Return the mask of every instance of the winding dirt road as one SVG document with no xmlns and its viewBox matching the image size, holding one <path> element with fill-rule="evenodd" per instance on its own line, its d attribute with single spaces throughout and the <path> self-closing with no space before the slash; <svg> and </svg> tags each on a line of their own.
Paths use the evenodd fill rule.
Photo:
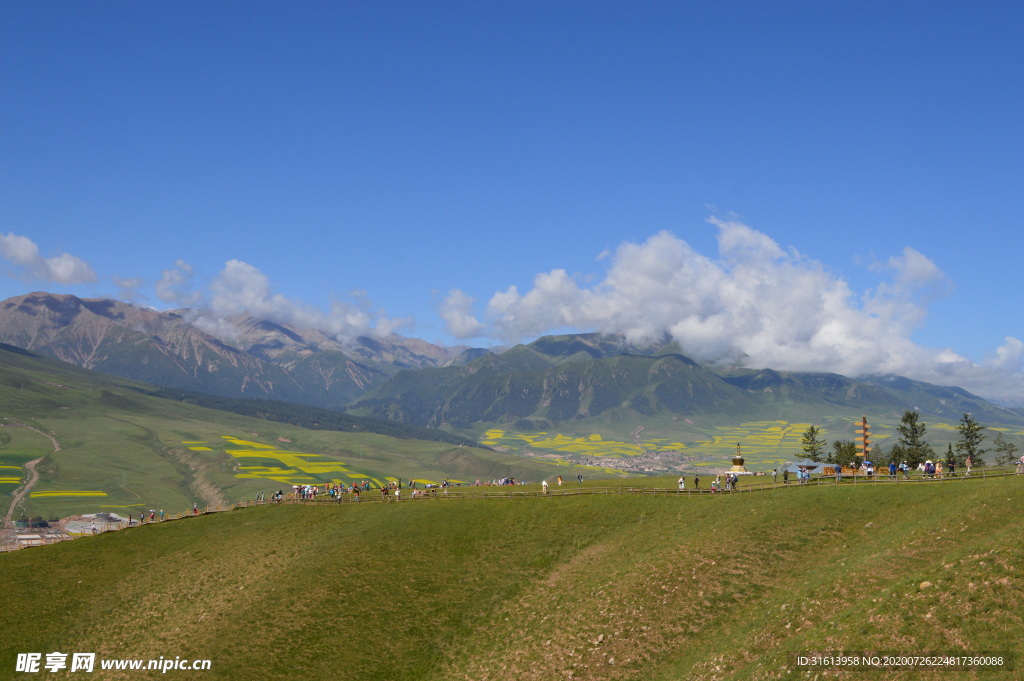
<svg viewBox="0 0 1024 681">
<path fill-rule="evenodd" d="M 35 467 L 44 457 L 40 457 L 26 463 L 25 467 L 30 473 L 29 478 L 23 487 L 17 491 L 13 497 L 3 523 L 3 528 L 7 529 L 12 527 L 11 519 L 16 508 L 39 479 L 39 474 Z M 61 449 L 59 443 L 54 436 L 39 429 L 19 422 L 11 422 L 11 425 L 19 426 L 31 429 L 49 439 L 53 445 L 53 451 L 57 453 Z"/>
</svg>

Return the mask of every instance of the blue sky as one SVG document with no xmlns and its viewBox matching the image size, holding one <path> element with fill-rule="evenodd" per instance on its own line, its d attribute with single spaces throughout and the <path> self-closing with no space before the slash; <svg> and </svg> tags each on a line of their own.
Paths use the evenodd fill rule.
<svg viewBox="0 0 1024 681">
<path fill-rule="evenodd" d="M 745 353 L 753 364 L 859 373 L 886 371 L 964 386 L 991 396 L 1023 396 L 1019 279 L 1024 213 L 1020 73 L 1024 57 L 1021 3 L 593 2 L 7 3 L 0 29 L 0 298 L 38 290 L 123 298 L 162 309 L 188 305 L 317 324 L 343 336 L 389 329 L 443 343 L 503 344 L 563 329 L 615 331 L 636 337 L 668 332 L 703 359 Z"/>
</svg>

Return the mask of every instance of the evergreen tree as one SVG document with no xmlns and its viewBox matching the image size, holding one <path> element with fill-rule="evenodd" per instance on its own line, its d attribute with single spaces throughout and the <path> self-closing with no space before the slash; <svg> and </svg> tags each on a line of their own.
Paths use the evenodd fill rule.
<svg viewBox="0 0 1024 681">
<path fill-rule="evenodd" d="M 970 457 L 974 467 L 985 465 L 981 455 L 988 450 L 980 448 L 985 436 L 980 432 L 987 427 L 980 425 L 970 415 L 965 413 L 956 429 L 960 432 L 960 439 L 956 444 L 956 450 L 966 458 Z"/>
<path fill-rule="evenodd" d="M 906 410 L 897 429 L 900 437 L 899 444 L 905 451 L 905 459 L 912 469 L 927 460 L 934 458 L 934 453 L 931 447 L 925 442 L 924 437 L 926 430 L 925 424 L 919 421 L 919 413 L 913 410 Z"/>
<path fill-rule="evenodd" d="M 832 444 L 832 450 L 826 458 L 826 462 L 847 467 L 858 468 L 860 464 L 860 459 L 857 446 L 855 442 L 850 440 L 835 440 Z"/>
<path fill-rule="evenodd" d="M 818 439 L 821 433 L 820 429 L 811 425 L 803 435 L 802 444 L 802 449 L 806 457 L 813 461 L 818 462 L 822 461 L 824 450 L 826 443 L 825 439 Z"/>
<path fill-rule="evenodd" d="M 903 462 L 908 461 L 905 449 L 898 443 L 894 443 L 884 457 L 880 455 L 878 460 L 882 463 L 886 465 L 891 462 L 895 462 L 897 466 Z"/>
<path fill-rule="evenodd" d="M 1018 460 L 1018 448 L 1016 444 L 1011 441 L 1005 439 L 1002 433 L 997 433 L 994 443 L 994 450 L 999 453 L 995 460 L 996 465 L 1003 466 L 1010 465 Z"/>
<path fill-rule="evenodd" d="M 958 466 L 963 466 L 965 462 L 960 459 L 964 459 L 967 457 L 960 457 L 956 456 L 953 450 L 952 443 L 947 443 L 947 450 L 945 460 L 946 464 L 952 461 Z"/>
</svg>

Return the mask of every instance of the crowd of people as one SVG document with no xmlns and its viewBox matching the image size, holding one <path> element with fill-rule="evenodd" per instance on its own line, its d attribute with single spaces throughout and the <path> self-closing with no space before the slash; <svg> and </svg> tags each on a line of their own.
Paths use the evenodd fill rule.
<svg viewBox="0 0 1024 681">
<path fill-rule="evenodd" d="M 440 491 L 446 495 L 451 486 L 519 486 L 529 484 L 524 480 L 509 476 L 490 480 L 477 479 L 471 483 L 458 482 L 447 479 L 440 483 L 411 480 L 389 480 L 379 489 L 382 499 L 401 500 L 404 489 L 408 490 L 407 497 L 413 499 Z M 346 484 L 339 482 L 299 485 L 292 485 L 292 494 L 286 498 L 300 500 L 315 500 L 324 495 L 333 500 L 341 501 L 350 494 L 357 502 L 361 495 L 371 490 L 370 479 Z M 918 467 L 925 478 L 939 478 L 956 475 L 956 461 L 927 461 Z M 711 493 L 737 490 L 740 476 L 735 472 L 716 475 L 710 482 L 709 489 Z M 900 475 L 909 480 L 911 468 L 905 461 L 901 463 L 892 462 L 888 464 L 889 477 L 895 479 Z M 794 472 L 799 484 L 808 484 L 812 476 L 809 470 L 801 468 Z M 835 475 L 837 481 L 843 481 L 843 468 L 837 465 L 826 471 L 826 475 Z M 287 497 L 282 489 L 270 494 L 269 500 L 280 502 Z M 872 464 L 865 462 L 863 472 L 868 477 L 874 477 L 875 472 Z M 687 489 L 686 475 L 678 477 L 677 487 L 682 492 Z M 695 474 L 692 479 L 692 489 L 700 492 L 700 474 Z M 783 484 L 789 484 L 790 470 L 782 469 Z M 266 492 L 258 492 L 255 499 L 259 503 L 267 501 Z M 541 492 L 547 494 L 550 485 L 546 479 L 541 482 Z M 778 482 L 779 469 L 770 472 L 773 484 Z M 560 488 L 564 480 L 560 474 L 555 481 Z M 971 461 L 967 460 L 966 475 L 971 473 Z M 145 522 L 144 514 L 140 514 L 139 524 Z M 193 507 L 193 513 L 198 513 L 198 507 Z M 154 520 L 151 510 L 150 523 Z M 581 484 L 583 476 L 577 476 Z M 1024 470 L 1024 459 L 1020 465 Z"/>
<path fill-rule="evenodd" d="M 709 489 L 713 494 L 722 491 L 733 491 L 737 489 L 739 480 L 739 475 L 735 473 L 725 473 L 724 480 L 722 475 L 717 475 L 711 481 Z M 677 489 L 681 491 L 686 490 L 686 476 L 680 476 L 677 482 Z M 700 476 L 698 474 L 693 476 L 693 489 L 699 491 L 700 489 Z"/>
<path fill-rule="evenodd" d="M 319 484 L 292 485 L 292 493 L 286 497 L 284 490 L 270 493 L 269 501 L 278 502 L 285 499 L 304 500 L 317 500 L 325 495 L 331 500 L 340 500 L 348 494 L 358 499 L 364 493 L 371 491 L 372 486 L 369 480 L 349 483 L 332 482 Z M 379 488 L 382 498 L 401 499 L 403 488 L 410 492 L 409 496 L 413 498 L 439 490 L 446 494 L 449 487 L 462 487 L 464 483 L 446 479 L 439 483 L 410 480 L 404 481 L 399 479 L 388 481 Z M 504 477 L 488 481 L 478 479 L 473 483 L 465 483 L 469 486 L 506 486 L 527 485 L 527 481 L 510 477 Z M 256 503 L 262 503 L 268 500 L 267 492 L 258 492 L 255 496 Z M 558 485 L 562 485 L 562 478 L 558 475 Z"/>
<path fill-rule="evenodd" d="M 324 494 L 331 500 L 341 501 L 349 494 L 354 501 L 359 501 L 362 494 L 371 490 L 370 479 L 346 484 L 339 482 L 299 485 L 292 485 L 292 493 L 286 496 L 283 489 L 270 493 L 269 501 L 280 502 L 287 499 L 300 500 L 315 500 Z M 408 497 L 414 499 L 428 494 L 436 495 L 439 490 L 446 496 L 451 486 L 461 487 L 463 483 L 446 479 L 441 483 L 410 480 L 389 480 L 380 489 L 382 500 L 401 500 L 403 488 L 409 490 Z M 935 462 L 928 460 L 917 467 L 924 478 L 935 479 L 956 475 L 956 461 Z M 739 474 L 730 472 L 723 475 L 716 475 L 710 482 L 709 489 L 711 493 L 738 490 Z M 128 515 L 127 526 L 147 524 L 166 520 L 166 512 L 151 509 L 148 514 L 140 511 L 138 522 Z M 509 476 L 488 481 L 477 480 L 467 486 L 508 486 L 527 485 L 526 481 Z M 906 461 L 899 463 L 893 461 L 888 464 L 889 479 L 897 479 L 901 474 L 904 479 L 909 479 L 911 468 Z M 801 468 L 795 472 L 799 484 L 805 484 L 811 481 L 811 471 Z M 842 482 L 843 468 L 838 465 L 826 470 L 826 475 L 835 475 L 837 482 Z M 692 480 L 692 490 L 700 491 L 701 475 L 695 474 Z M 687 489 L 686 475 L 681 475 L 677 482 L 677 489 L 683 491 Z M 258 492 L 255 496 L 256 503 L 265 503 L 268 499 L 267 492 Z M 1017 464 L 1017 474 L 1024 474 L 1024 456 Z M 789 484 L 789 470 L 782 469 L 783 484 Z M 548 494 L 549 484 L 546 479 L 541 482 L 542 493 Z M 968 458 L 964 475 L 970 475 L 973 462 Z M 779 469 L 771 470 L 772 482 L 777 484 Z M 192 515 L 200 515 L 199 503 L 193 503 Z M 873 477 L 874 470 L 865 466 L 866 477 Z M 555 479 L 559 487 L 563 486 L 564 478 L 560 475 Z M 579 474 L 578 481 L 582 484 L 583 476 Z M 93 522 L 93 532 L 98 532 Z"/>
</svg>

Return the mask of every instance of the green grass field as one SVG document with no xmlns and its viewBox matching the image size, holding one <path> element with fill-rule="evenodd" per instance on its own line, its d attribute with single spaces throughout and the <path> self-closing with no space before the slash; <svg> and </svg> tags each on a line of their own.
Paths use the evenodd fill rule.
<svg viewBox="0 0 1024 681">
<path fill-rule="evenodd" d="M 792 679 L 817 678 L 942 679 L 1021 679 L 1020 665 L 995 673 L 928 671 L 859 672 L 839 675 L 796 669 L 792 656 L 800 651 L 983 652 L 1023 653 L 1024 614 L 1022 519 L 1024 475 L 996 479 L 895 485 L 792 486 L 767 492 L 693 497 L 620 494 L 493 499 L 455 498 L 323 506 L 272 505 L 171 522 L 0 555 L 6 610 L 0 640 L 0 678 L 27 678 L 13 673 L 17 652 L 96 652 L 100 658 L 210 658 L 209 672 L 111 673 L 96 678 L 323 679 Z"/>
<path fill-rule="evenodd" d="M 154 507 L 181 512 L 195 503 L 218 505 L 298 484 L 369 479 L 374 487 L 390 477 L 439 482 L 446 478 L 470 480 L 507 476 L 537 480 L 556 466 L 533 462 L 512 455 L 434 442 L 401 440 L 379 435 L 313 431 L 216 412 L 195 414 L 147 414 L 110 412 L 81 418 L 44 418 L 31 422 L 56 436 L 62 449 L 54 454 L 47 439 L 24 427 L 8 426 L 3 429 L 17 436 L 0 449 L 0 465 L 10 465 L 11 481 L 0 487 L 0 493 L 9 500 L 25 461 L 46 454 L 41 479 L 19 513 L 45 516 L 106 510 L 134 513 Z M 83 504 L 82 492 L 102 493 Z M 285 465 L 297 461 L 305 464 L 298 468 Z M 248 442 L 266 449 L 231 443 Z"/>
<path fill-rule="evenodd" d="M 37 468 L 42 476 L 15 513 L 15 517 L 47 517 L 102 511 L 136 514 L 153 508 L 180 513 L 195 504 L 214 506 L 252 497 L 257 493 L 291 488 L 291 484 L 370 479 L 376 487 L 387 478 L 430 480 L 514 477 L 538 480 L 556 468 L 554 463 L 531 461 L 514 455 L 432 441 L 398 439 L 378 434 L 311 430 L 140 394 L 133 382 L 6 351 L 0 354 L 0 501 L 0 512 L 6 512 L 16 490 L 27 476 L 24 463 L 45 456 Z M 43 432 L 56 438 L 61 448 L 57 452 Z M 558 469 L 591 474 L 587 468 Z M 251 456 L 254 449 L 268 456 Z"/>
</svg>

